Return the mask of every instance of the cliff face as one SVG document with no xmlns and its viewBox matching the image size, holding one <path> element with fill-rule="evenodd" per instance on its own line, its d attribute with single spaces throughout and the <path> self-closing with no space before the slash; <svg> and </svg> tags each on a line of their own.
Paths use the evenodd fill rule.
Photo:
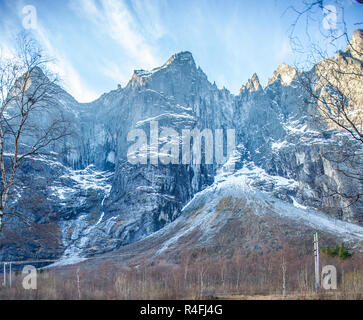
<svg viewBox="0 0 363 320">
<path fill-rule="evenodd" d="M 104 94 L 93 103 L 79 104 L 63 90 L 58 97 L 59 106 L 71 122 L 75 133 L 64 142 L 68 151 L 60 156 L 29 159 L 19 174 L 29 179 L 33 193 L 26 186 L 17 190 L 18 196 L 12 199 L 28 219 L 44 229 L 42 234 L 36 227 L 25 231 L 18 220 L 13 217 L 1 236 L 1 255 L 4 260 L 13 259 L 86 256 L 105 252 L 142 239 L 178 218 L 184 212 L 183 208 L 196 194 L 216 182 L 216 177 L 238 174 L 250 178 L 253 188 L 301 209 L 306 207 L 315 208 L 336 218 L 355 223 L 362 223 L 363 213 L 361 200 L 350 205 L 349 201 L 339 196 L 331 196 L 333 189 L 341 193 L 362 192 L 362 183 L 343 174 L 347 166 L 357 174 L 363 166 L 361 157 L 354 165 L 337 162 L 337 150 L 356 150 L 362 147 L 344 133 L 337 134 L 316 119 L 319 115 L 317 107 L 308 102 L 310 97 L 296 77 L 301 73 L 283 63 L 275 72 L 264 89 L 255 74 L 236 96 L 211 84 L 201 69 L 197 67 L 190 52 L 182 52 L 173 56 L 162 66 L 151 71 L 136 70 L 127 86 Z M 180 141 L 184 129 L 211 129 L 215 143 L 217 129 L 235 129 L 235 147 L 226 164 L 182 162 Z M 131 164 L 127 157 L 132 142 L 128 134 L 135 129 L 146 133 L 148 155 L 162 154 L 164 145 L 179 147 L 178 163 L 165 164 L 148 160 L 146 164 Z M 179 136 L 171 144 L 163 129 L 173 129 Z M 159 147 L 155 150 L 151 129 L 159 134 Z M 355 58 L 350 63 L 361 69 L 361 62 Z M 206 159 L 206 145 L 202 149 L 202 159 Z M 319 74 L 313 70 L 306 75 L 314 77 Z M 34 201 L 34 189 L 40 199 Z M 226 136 L 223 144 L 226 150 Z"/>
</svg>

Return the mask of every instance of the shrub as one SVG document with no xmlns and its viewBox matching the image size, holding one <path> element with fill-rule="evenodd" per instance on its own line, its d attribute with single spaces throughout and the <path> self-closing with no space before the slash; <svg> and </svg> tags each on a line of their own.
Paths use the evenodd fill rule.
<svg viewBox="0 0 363 320">
<path fill-rule="evenodd" d="M 333 249 L 332 247 L 332 249 L 327 246 L 327 247 L 321 249 L 321 251 L 329 256 L 333 257 L 337 257 L 343 260 L 347 259 L 345 258 L 349 258 L 354 254 L 350 252 L 349 251 L 347 247 L 346 248 L 343 241 L 339 247 L 337 243 Z"/>
</svg>

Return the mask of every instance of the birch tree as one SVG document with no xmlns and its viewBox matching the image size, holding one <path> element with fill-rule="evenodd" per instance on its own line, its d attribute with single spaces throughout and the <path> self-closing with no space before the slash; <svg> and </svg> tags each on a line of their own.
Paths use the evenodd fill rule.
<svg viewBox="0 0 363 320">
<path fill-rule="evenodd" d="M 56 84 L 57 79 L 51 77 L 50 73 L 45 71 L 49 60 L 45 58 L 43 53 L 34 40 L 25 35 L 20 35 L 16 41 L 17 45 L 16 53 L 11 57 L 0 56 L 0 170 L 1 174 L 0 197 L 0 232 L 3 228 L 5 215 L 22 215 L 11 205 L 15 198 L 14 189 L 20 182 L 17 175 L 19 169 L 26 160 L 33 159 L 49 152 L 53 144 L 70 134 L 68 128 L 67 121 L 63 118 L 61 110 L 57 107 L 56 98 L 59 88 Z"/>
<path fill-rule="evenodd" d="M 321 0 L 305 0 L 288 7 L 286 12 L 292 13 L 293 20 L 291 24 L 289 34 L 291 46 L 296 58 L 305 57 L 298 63 L 297 68 L 311 70 L 299 73 L 297 80 L 308 95 L 309 99 L 307 103 L 316 107 L 318 115 L 316 119 L 319 124 L 318 128 L 336 129 L 333 133 L 346 132 L 355 143 L 353 148 L 349 145 L 332 150 L 321 155 L 332 163 L 336 170 L 348 178 L 361 183 L 363 179 L 362 171 L 358 169 L 362 166 L 363 144 L 363 32 L 361 28 L 363 21 L 356 17 L 354 21 L 347 21 L 345 13 L 347 6 L 355 5 L 358 10 L 363 8 L 363 4 L 357 0 L 355 4 L 340 0 L 327 1 Z M 331 196 L 338 196 L 348 201 L 348 206 L 360 200 L 363 195 L 361 190 L 345 192 L 336 188 L 331 190 Z M 349 30 L 356 29 L 351 36 Z"/>
</svg>

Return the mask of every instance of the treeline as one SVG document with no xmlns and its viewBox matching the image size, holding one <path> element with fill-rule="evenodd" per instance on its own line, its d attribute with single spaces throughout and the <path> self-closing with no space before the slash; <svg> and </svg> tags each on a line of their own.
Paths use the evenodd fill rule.
<svg viewBox="0 0 363 320">
<path fill-rule="evenodd" d="M 286 246 L 278 252 L 262 252 L 246 255 L 239 252 L 234 252 L 233 256 L 216 259 L 209 251 L 201 249 L 195 250 L 188 250 L 179 255 L 179 263 L 168 264 L 162 261 L 141 265 L 137 263 L 127 268 L 121 268 L 110 262 L 104 262 L 92 267 L 86 264 L 71 266 L 61 270 L 51 269 L 38 273 L 38 290 L 24 290 L 21 284 L 22 278 L 21 274 L 13 275 L 14 288 L 1 288 L 0 293 L 0 299 L 187 299 L 246 298 L 268 296 L 277 298 L 309 299 L 314 298 L 363 299 L 363 255 L 358 252 L 348 259 L 343 259 L 325 254 L 321 254 L 321 266 L 332 265 L 336 267 L 338 275 L 338 290 L 328 292 L 321 289 L 318 294 L 314 293 L 314 268 L 312 255 L 302 254 L 296 249 Z M 285 278 L 286 297 L 282 296 L 283 284 Z"/>
</svg>

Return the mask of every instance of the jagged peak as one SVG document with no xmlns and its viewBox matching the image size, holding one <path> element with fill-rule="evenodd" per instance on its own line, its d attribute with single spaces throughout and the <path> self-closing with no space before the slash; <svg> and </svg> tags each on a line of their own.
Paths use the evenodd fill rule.
<svg viewBox="0 0 363 320">
<path fill-rule="evenodd" d="M 268 81 L 268 85 L 272 84 L 274 82 L 279 79 L 283 85 L 290 85 L 292 81 L 295 77 L 297 72 L 295 68 L 292 67 L 284 62 L 282 62 L 274 72 L 272 76 Z"/>
<path fill-rule="evenodd" d="M 183 51 L 178 53 L 177 53 L 170 57 L 166 63 L 163 65 L 168 65 L 173 62 L 176 61 L 186 61 L 194 63 L 194 59 L 192 53 L 188 51 Z"/>
<path fill-rule="evenodd" d="M 44 83 L 49 82 L 49 78 L 47 76 L 44 72 L 43 69 L 38 66 L 35 66 L 35 67 L 31 69 L 23 75 L 20 79 L 25 79 L 26 74 L 27 75 L 31 75 L 30 76 L 26 85 L 26 88 L 29 88 L 32 83 Z"/>
<path fill-rule="evenodd" d="M 31 69 L 31 73 L 34 75 L 39 76 L 45 76 L 44 71 L 39 66 L 35 66 L 35 67 Z"/>
<path fill-rule="evenodd" d="M 152 74 L 152 71 L 150 71 L 142 69 L 138 69 L 134 70 L 134 75 L 138 76 L 139 77 L 148 76 Z"/>
<path fill-rule="evenodd" d="M 195 62 L 191 52 L 187 51 L 182 51 L 171 56 L 161 67 L 157 67 L 151 70 L 139 69 L 134 70 L 134 72 L 131 80 L 135 80 L 139 82 L 142 78 L 146 78 L 161 70 L 165 69 L 172 65 L 176 64 L 180 64 L 183 65 L 188 64 L 194 68 L 196 68 Z"/>
<path fill-rule="evenodd" d="M 363 29 L 358 29 L 353 32 L 353 33 L 350 41 L 352 42 L 356 42 L 362 44 L 363 38 Z"/>
<path fill-rule="evenodd" d="M 249 79 L 245 85 L 242 85 L 241 90 L 240 88 L 240 93 L 247 90 L 251 92 L 261 90 L 259 89 L 263 89 L 262 88 L 260 84 L 259 79 L 256 73 L 254 73 L 250 79 Z"/>
<path fill-rule="evenodd" d="M 363 55 L 363 29 L 358 29 L 354 31 L 348 45 L 347 49 L 345 51 L 350 53 L 352 57 L 356 58 L 361 60 Z"/>
</svg>

